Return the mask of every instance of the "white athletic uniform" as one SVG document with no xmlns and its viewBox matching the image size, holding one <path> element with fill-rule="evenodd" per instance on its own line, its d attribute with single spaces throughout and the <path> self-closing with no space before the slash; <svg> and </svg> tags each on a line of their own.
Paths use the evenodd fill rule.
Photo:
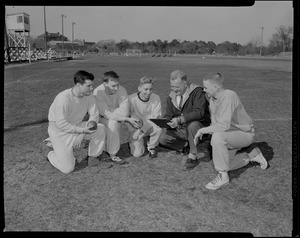
<svg viewBox="0 0 300 238">
<path fill-rule="evenodd" d="M 141 129 L 142 133 L 143 133 L 141 137 L 136 138 L 132 135 L 136 132 L 136 129 L 129 125 L 128 126 L 130 132 L 130 136 L 129 143 L 131 154 L 135 157 L 139 157 L 143 155 L 145 150 L 144 145 L 144 141 L 143 137 L 150 135 L 150 138 L 147 144 L 148 151 L 150 149 L 154 149 L 159 143 L 158 139 L 162 131 L 163 130 L 148 119 L 157 118 L 162 115 L 161 102 L 160 97 L 156 94 L 152 93 L 148 101 L 142 101 L 137 93 L 135 93 L 129 96 L 130 116 L 135 115 L 143 121 L 143 125 Z"/>
<path fill-rule="evenodd" d="M 83 128 L 87 122 L 81 122 L 88 111 L 89 116 L 89 120 L 99 122 L 99 114 L 95 103 L 95 99 L 93 95 L 81 97 L 82 98 L 75 97 L 72 93 L 71 89 L 67 89 L 57 95 L 50 107 L 48 117 L 49 122 L 48 131 L 51 143 L 54 150 L 49 152 L 48 157 L 49 160 L 52 165 L 64 173 L 69 173 L 74 170 L 75 160 L 73 153 L 73 145 L 76 137 L 83 133 Z M 89 156 L 98 157 L 103 151 L 105 144 L 106 134 L 104 125 L 98 123 L 98 126 L 96 132 L 89 134 L 85 134 L 85 138 L 90 139 L 88 154 Z"/>
<path fill-rule="evenodd" d="M 93 92 L 96 98 L 96 104 L 99 111 L 100 117 L 100 122 L 104 124 L 106 128 L 106 146 L 105 150 L 110 154 L 115 154 L 119 151 L 120 147 L 120 123 L 125 121 L 125 118 L 128 117 L 128 96 L 125 88 L 120 85 L 118 89 L 116 94 L 109 95 L 105 90 L 103 83 L 96 88 Z"/>
</svg>

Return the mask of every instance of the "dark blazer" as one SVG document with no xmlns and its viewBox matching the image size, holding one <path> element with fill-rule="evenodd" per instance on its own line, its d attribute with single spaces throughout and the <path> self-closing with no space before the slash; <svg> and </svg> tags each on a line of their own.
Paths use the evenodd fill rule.
<svg viewBox="0 0 300 238">
<path fill-rule="evenodd" d="M 171 119 L 175 117 L 183 116 L 185 120 L 185 125 L 192 121 L 198 120 L 206 125 L 210 124 L 209 104 L 202 87 L 194 84 L 190 84 L 187 89 L 188 97 L 187 96 L 183 102 L 183 105 L 180 111 L 178 107 L 176 101 L 176 94 L 172 91 L 167 98 L 166 105 L 166 112 L 163 118 Z"/>
</svg>

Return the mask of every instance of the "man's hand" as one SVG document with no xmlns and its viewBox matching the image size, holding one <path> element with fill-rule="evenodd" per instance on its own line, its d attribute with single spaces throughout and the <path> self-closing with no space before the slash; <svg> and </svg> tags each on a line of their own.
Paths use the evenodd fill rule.
<svg viewBox="0 0 300 238">
<path fill-rule="evenodd" d="M 130 117 L 125 120 L 130 123 L 135 129 L 140 129 L 141 127 L 141 125 L 140 120 L 132 117 Z"/>
<path fill-rule="evenodd" d="M 83 133 L 86 134 L 90 134 L 95 132 L 96 130 L 97 129 L 93 130 L 89 129 L 93 127 L 94 126 L 89 126 L 88 128 L 87 124 L 83 129 Z"/>
<path fill-rule="evenodd" d="M 178 127 L 179 123 L 177 122 L 179 121 L 178 118 L 174 118 L 170 121 L 172 122 L 167 123 L 171 128 L 175 128 Z"/>
<path fill-rule="evenodd" d="M 83 140 L 84 136 L 84 134 L 79 134 L 76 138 L 73 144 L 73 148 L 76 149 L 80 149 L 82 140 Z"/>
<path fill-rule="evenodd" d="M 199 132 L 201 131 L 199 129 L 194 138 L 194 144 L 197 145 L 199 141 L 199 139 L 202 140 L 203 133 Z"/>
</svg>

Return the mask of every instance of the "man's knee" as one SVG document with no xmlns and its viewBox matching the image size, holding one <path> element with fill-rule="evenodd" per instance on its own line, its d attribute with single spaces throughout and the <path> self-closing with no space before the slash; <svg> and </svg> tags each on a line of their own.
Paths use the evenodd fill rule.
<svg viewBox="0 0 300 238">
<path fill-rule="evenodd" d="M 71 164 L 60 169 L 59 170 L 65 174 L 68 174 L 74 171 L 75 166 L 75 162 L 74 165 L 71 165 Z"/>
<path fill-rule="evenodd" d="M 136 151 L 132 153 L 133 157 L 138 158 L 139 158 L 143 156 L 144 152 L 138 152 Z"/>
<path fill-rule="evenodd" d="M 108 123 L 108 128 L 111 130 L 109 131 L 116 132 L 118 131 L 120 127 L 120 123 L 118 121 L 114 120 L 109 120 Z"/>
<path fill-rule="evenodd" d="M 98 123 L 97 126 L 97 131 L 102 132 L 104 131 L 105 133 L 106 128 L 105 130 L 105 125 L 101 124 L 103 123 Z"/>
<path fill-rule="evenodd" d="M 160 137 L 163 131 L 163 129 L 161 128 L 157 128 L 154 130 L 154 134 Z"/>
<path fill-rule="evenodd" d="M 189 133 L 196 134 L 198 130 L 202 128 L 204 126 L 200 123 L 202 122 L 197 121 L 193 121 L 187 125 L 187 130 Z"/>
<path fill-rule="evenodd" d="M 170 143 L 168 140 L 168 137 L 166 133 L 166 130 L 162 130 L 160 135 L 159 138 L 159 143 L 162 145 L 166 145 Z"/>
<path fill-rule="evenodd" d="M 96 132 L 99 136 L 104 137 L 106 136 L 106 129 L 104 125 L 100 123 L 97 124 L 97 128 Z"/>
<path fill-rule="evenodd" d="M 225 140 L 226 136 L 225 132 L 215 132 L 212 134 L 211 141 L 211 146 L 222 144 L 225 144 L 226 142 Z"/>
<path fill-rule="evenodd" d="M 132 153 L 133 157 L 138 158 L 142 156 L 143 156 L 145 150 L 144 148 L 138 149 L 133 145 L 129 146 L 131 147 L 131 155 Z"/>
</svg>

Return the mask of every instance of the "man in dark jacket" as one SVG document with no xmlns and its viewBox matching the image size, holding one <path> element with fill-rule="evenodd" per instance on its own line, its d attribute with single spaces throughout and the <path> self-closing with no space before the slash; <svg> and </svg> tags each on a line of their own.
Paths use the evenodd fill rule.
<svg viewBox="0 0 300 238">
<path fill-rule="evenodd" d="M 171 73 L 170 78 L 171 92 L 167 98 L 165 118 L 172 120 L 169 124 L 171 128 L 169 129 L 164 129 L 160 137 L 159 141 L 162 146 L 175 150 L 177 153 L 188 154 L 187 160 L 185 164 L 185 169 L 187 170 L 195 168 L 199 164 L 200 160 L 197 156 L 198 150 L 194 143 L 194 137 L 199 129 L 210 124 L 210 117 L 208 103 L 203 88 L 198 85 L 194 84 L 188 82 L 186 74 L 180 70 L 176 70 Z"/>
</svg>

